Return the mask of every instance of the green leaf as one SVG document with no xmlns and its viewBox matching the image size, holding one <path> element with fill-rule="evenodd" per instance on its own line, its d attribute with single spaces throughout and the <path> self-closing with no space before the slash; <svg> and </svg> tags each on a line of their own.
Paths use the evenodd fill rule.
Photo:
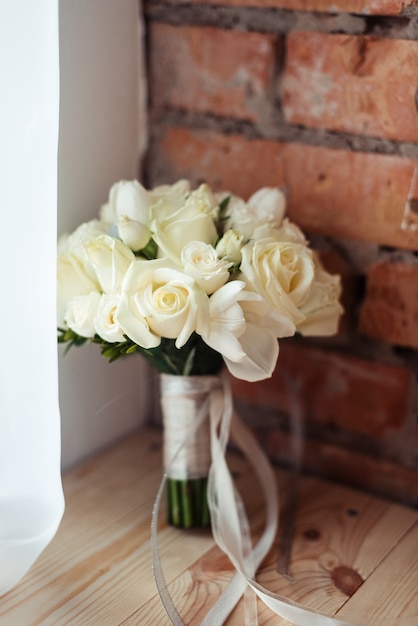
<svg viewBox="0 0 418 626">
<path fill-rule="evenodd" d="M 135 254 L 138 256 L 143 257 L 149 260 L 152 260 L 156 258 L 158 250 L 158 246 L 157 244 L 152 237 L 151 237 L 149 241 L 145 247 L 137 253 Z"/>
<path fill-rule="evenodd" d="M 160 372 L 175 375 L 208 375 L 218 373 L 223 368 L 223 360 L 221 355 L 209 347 L 198 334 L 193 333 L 187 343 L 179 349 L 175 346 L 175 339 L 162 338 L 159 346 L 151 349 L 146 349 L 136 344 L 127 337 L 125 341 L 114 343 L 105 342 L 98 334 L 91 338 L 81 337 L 69 329 L 58 328 L 58 343 L 67 343 L 65 354 L 73 346 L 81 346 L 88 342 L 98 344 L 102 355 L 111 363 L 123 356 L 128 356 L 137 352 L 144 356 L 152 366 Z"/>
<path fill-rule="evenodd" d="M 221 216 L 224 214 L 230 202 L 231 198 L 231 196 L 227 196 L 220 202 L 219 207 Z M 222 217 L 219 219 L 225 219 L 225 217 Z"/>
</svg>

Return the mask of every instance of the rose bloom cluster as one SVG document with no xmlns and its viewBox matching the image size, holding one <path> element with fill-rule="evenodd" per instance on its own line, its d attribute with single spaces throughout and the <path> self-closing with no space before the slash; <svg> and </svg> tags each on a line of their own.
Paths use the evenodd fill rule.
<svg viewBox="0 0 418 626">
<path fill-rule="evenodd" d="M 89 339 L 98 338 L 105 344 L 132 342 L 144 350 L 157 349 L 164 339 L 171 339 L 180 351 L 195 333 L 211 348 L 221 355 L 229 371 L 238 378 L 254 382 L 271 376 L 277 360 L 279 348 L 278 339 L 300 333 L 304 335 L 331 335 L 336 333 L 341 312 L 339 277 L 326 272 L 299 228 L 285 217 L 285 197 L 279 189 L 262 188 L 246 201 L 228 192 L 214 193 L 206 183 L 193 190 L 186 180 L 148 190 L 136 181 L 120 181 L 111 188 L 108 201 L 101 209 L 99 219 L 82 224 L 72 234 L 61 236 L 58 245 L 58 325 L 60 329 L 70 329 L 76 336 Z"/>
</svg>

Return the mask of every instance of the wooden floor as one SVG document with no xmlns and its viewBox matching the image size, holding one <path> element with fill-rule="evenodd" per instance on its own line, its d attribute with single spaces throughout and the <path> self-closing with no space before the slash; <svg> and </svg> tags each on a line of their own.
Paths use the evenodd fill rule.
<svg viewBox="0 0 418 626">
<path fill-rule="evenodd" d="M 0 599 L 0 624 L 9 626 L 62 625 L 99 626 L 162 626 L 170 624 L 157 595 L 151 567 L 150 520 L 153 503 L 161 477 L 161 447 L 159 431 L 143 431 L 63 476 L 67 510 L 57 535 L 19 585 Z M 290 569 L 291 582 L 277 573 L 278 547 L 274 549 L 260 568 L 258 579 L 264 586 L 318 611 L 363 626 L 418 626 L 418 512 L 357 491 L 344 488 L 310 477 L 301 480 Z M 180 615 L 187 626 L 198 626 L 206 612 L 225 587 L 233 573 L 230 563 L 214 544 L 210 531 L 183 531 L 168 527 L 162 518 L 159 539 L 165 576 Z M 255 534 L 263 522 L 263 508 L 256 482 L 241 457 L 230 455 L 230 461 L 238 486 L 243 492 Z M 259 605 L 259 626 L 289 624 Z M 242 602 L 226 622 L 227 626 L 242 626 L 245 622 Z M 277 472 L 282 506 L 286 503 L 286 472 Z"/>
</svg>

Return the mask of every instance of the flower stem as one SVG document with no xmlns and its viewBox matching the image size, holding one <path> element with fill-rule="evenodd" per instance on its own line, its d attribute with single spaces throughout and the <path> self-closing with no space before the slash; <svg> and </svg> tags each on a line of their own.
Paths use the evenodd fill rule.
<svg viewBox="0 0 418 626">
<path fill-rule="evenodd" d="M 179 480 L 167 478 L 167 487 L 168 505 L 167 518 L 170 525 L 181 528 L 205 528 L 210 526 L 210 515 L 207 500 L 207 477 L 202 477 L 204 478 Z"/>
</svg>

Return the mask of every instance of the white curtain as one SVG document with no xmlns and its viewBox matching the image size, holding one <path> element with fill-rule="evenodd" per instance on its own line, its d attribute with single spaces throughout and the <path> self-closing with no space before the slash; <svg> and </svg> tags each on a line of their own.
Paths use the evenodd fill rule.
<svg viewBox="0 0 418 626">
<path fill-rule="evenodd" d="M 60 426 L 58 400 L 55 301 L 57 159 L 59 95 L 58 0 L 14 0 L 0 3 L 0 63 L 1 89 L 0 108 L 1 122 L 0 161 L 1 170 L 0 321 L 1 356 L 0 361 L 0 596 L 19 581 L 55 534 L 61 519 L 64 507 L 60 473 Z"/>
</svg>

